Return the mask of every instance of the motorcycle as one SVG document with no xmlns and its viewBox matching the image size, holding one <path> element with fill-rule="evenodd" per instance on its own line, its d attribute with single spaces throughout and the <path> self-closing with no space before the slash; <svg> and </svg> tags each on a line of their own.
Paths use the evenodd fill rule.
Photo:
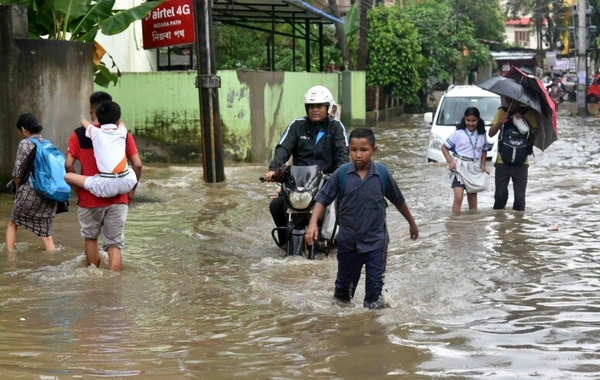
<svg viewBox="0 0 600 380">
<path fill-rule="evenodd" d="M 309 259 L 314 259 L 318 253 L 328 254 L 335 245 L 335 235 L 337 231 L 336 205 L 337 201 L 333 202 L 326 210 L 322 219 L 319 223 L 319 239 L 309 246 L 305 244 L 304 236 L 312 214 L 316 196 L 329 177 L 318 170 L 318 166 L 296 166 L 290 165 L 275 176 L 275 181 L 279 182 L 285 205 L 285 211 L 288 221 L 286 227 L 276 227 L 271 231 L 271 235 L 276 245 L 282 248 L 282 244 L 278 241 L 279 231 L 284 228 L 287 240 L 284 248 L 286 256 L 303 256 Z M 263 176 L 259 180 L 264 181 Z"/>
</svg>

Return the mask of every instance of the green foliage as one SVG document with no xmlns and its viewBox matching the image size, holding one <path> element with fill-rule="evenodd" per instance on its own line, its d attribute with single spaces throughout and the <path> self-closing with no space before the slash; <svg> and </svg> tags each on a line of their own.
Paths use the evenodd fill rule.
<svg viewBox="0 0 600 380">
<path fill-rule="evenodd" d="M 591 24 L 596 26 L 597 30 L 597 36 L 594 40 L 594 43 L 591 44 L 594 53 L 593 55 L 597 61 L 600 56 L 598 52 L 600 45 L 600 35 L 599 37 L 600 31 L 600 2 L 597 0 L 589 0 L 589 4 L 593 9 L 591 17 Z"/>
<path fill-rule="evenodd" d="M 520 15 L 533 14 L 536 10 L 536 6 L 540 3 L 548 3 L 553 0 L 506 0 L 504 7 L 508 18 L 516 19 L 522 16 Z"/>
<path fill-rule="evenodd" d="M 378 6 L 368 11 L 369 30 L 367 35 L 368 55 L 366 78 L 369 85 L 389 87 L 395 96 L 402 99 L 412 98 L 420 86 L 419 79 L 418 66 L 422 59 L 420 52 L 421 48 L 418 41 L 418 34 L 410 19 L 402 11 L 400 7 L 390 7 Z"/>
<path fill-rule="evenodd" d="M 471 72 L 475 71 L 478 66 L 489 62 L 489 50 L 487 46 L 476 41 L 476 31 L 472 21 L 468 16 L 457 11 L 452 1 L 446 0 L 422 0 L 410 2 L 404 9 L 407 16 L 413 23 L 419 35 L 423 58 L 418 68 L 421 81 L 421 87 L 419 94 L 422 103 L 432 93 L 433 87 L 436 83 L 450 83 L 456 78 L 464 78 Z"/>
<path fill-rule="evenodd" d="M 118 79 L 119 75 L 112 73 L 105 64 L 104 62 L 100 62 L 99 64 L 95 66 L 94 71 L 94 75 L 95 77 L 94 81 L 97 85 L 107 88 L 112 81 L 116 86 Z"/>
<path fill-rule="evenodd" d="M 268 69 L 267 43 L 271 31 L 259 30 L 263 24 L 249 24 L 250 28 L 243 28 L 217 23 L 214 28 L 215 48 L 217 52 L 217 69 Z M 294 48 L 291 25 L 285 24 L 276 24 L 275 43 L 275 70 L 292 71 L 293 67 L 293 58 L 295 57 L 296 71 L 305 70 L 306 64 L 306 41 L 302 38 L 296 38 Z M 325 66 L 331 59 L 340 63 L 340 53 L 334 42 L 335 29 L 325 26 L 323 36 L 324 51 L 323 53 Z M 320 70 L 319 63 L 319 43 L 311 40 L 309 47 L 310 51 L 310 69 L 314 72 Z M 312 25 L 309 30 L 313 38 L 318 35 L 317 25 Z"/>
<path fill-rule="evenodd" d="M 347 37 L 348 36 L 356 35 L 358 28 L 358 3 L 354 2 L 347 13 L 344 22 L 344 26 Z"/>
<path fill-rule="evenodd" d="M 503 42 L 504 38 L 505 22 L 505 18 L 499 2 L 496 0 L 480 0 L 476 1 L 470 0 L 455 0 L 454 8 L 457 16 L 464 16 L 473 23 L 475 35 L 475 38 L 490 41 L 495 41 L 499 43 Z"/>
<path fill-rule="evenodd" d="M 350 62 L 350 67 L 356 67 L 357 62 L 358 40 L 358 2 L 354 2 L 347 13 L 344 21 L 344 25 L 346 33 L 350 56 L 351 64 Z"/>
<path fill-rule="evenodd" d="M 149 1 L 135 7 L 124 10 L 114 10 L 115 0 L 0 0 L 1 5 L 16 4 L 26 6 L 28 10 L 28 35 L 32 37 L 86 42 L 93 43 L 99 30 L 106 35 L 113 35 L 118 34 L 126 30 L 130 24 L 145 17 L 154 8 L 164 0 Z M 101 85 L 107 84 L 113 81 L 116 85 L 117 75 L 110 73 L 104 64 L 99 64 L 94 67 L 96 77 L 95 82 Z"/>
<path fill-rule="evenodd" d="M 51 39 L 92 42 L 100 29 L 104 35 L 113 35 L 121 33 L 128 28 L 130 24 L 144 17 L 154 8 L 163 1 L 150 1 L 126 10 L 114 10 L 115 0 L 0 0 L 1 5 L 16 4 L 27 6 L 28 10 L 29 34 L 39 37 L 47 37 Z"/>
<path fill-rule="evenodd" d="M 424 79 L 435 78 L 441 82 L 449 82 L 455 73 L 460 59 L 459 43 L 457 33 L 461 31 L 457 26 L 453 9 L 447 1 L 425 0 L 418 2 L 414 2 L 408 5 L 405 9 L 406 14 L 413 22 L 419 34 L 419 38 L 422 48 L 422 53 L 425 58 L 419 68 L 420 77 Z"/>
<path fill-rule="evenodd" d="M 268 33 L 256 30 L 237 27 L 219 23 L 215 23 L 213 33 L 215 45 L 215 49 L 218 53 L 216 57 L 217 68 L 221 70 L 228 69 L 265 69 L 267 60 L 266 51 L 266 42 L 268 37 Z"/>
</svg>

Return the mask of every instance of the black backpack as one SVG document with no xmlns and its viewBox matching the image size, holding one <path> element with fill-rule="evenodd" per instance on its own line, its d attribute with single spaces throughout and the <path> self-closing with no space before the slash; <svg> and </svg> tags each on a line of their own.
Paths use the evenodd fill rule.
<svg viewBox="0 0 600 380">
<path fill-rule="evenodd" d="M 530 133 L 521 133 L 514 123 L 512 116 L 503 126 L 500 136 L 498 149 L 503 162 L 504 163 L 510 165 L 524 164 L 527 159 L 528 155 L 532 154 L 532 145 L 530 142 Z"/>
</svg>

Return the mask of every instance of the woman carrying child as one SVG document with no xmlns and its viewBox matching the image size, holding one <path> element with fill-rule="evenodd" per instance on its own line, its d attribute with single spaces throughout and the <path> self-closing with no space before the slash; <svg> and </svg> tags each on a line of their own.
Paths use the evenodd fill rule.
<svg viewBox="0 0 600 380">
<path fill-rule="evenodd" d="M 475 107 L 469 107 L 464 111 L 464 116 L 456 127 L 455 131 L 450 135 L 442 147 L 442 151 L 448 163 L 452 181 L 451 186 L 454 191 L 454 196 L 452 212 L 460 212 L 464 193 L 466 189 L 469 210 L 477 210 L 477 193 L 487 190 L 489 185 L 489 180 L 486 168 L 487 149 L 487 140 L 484 120 L 481 119 L 479 110 Z"/>
</svg>

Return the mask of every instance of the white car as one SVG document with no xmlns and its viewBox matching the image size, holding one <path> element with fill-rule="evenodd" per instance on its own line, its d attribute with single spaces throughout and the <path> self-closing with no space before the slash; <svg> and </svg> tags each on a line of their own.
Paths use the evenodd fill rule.
<svg viewBox="0 0 600 380">
<path fill-rule="evenodd" d="M 441 97 L 439 104 L 435 113 L 429 112 L 424 114 L 424 120 L 431 128 L 429 139 L 426 151 L 426 158 L 427 162 L 444 162 L 446 161 L 441 150 L 442 145 L 454 130 L 464 115 L 464 111 L 469 107 L 476 107 L 480 112 L 481 117 L 484 121 L 488 132 L 493 118 L 501 104 L 500 96 L 473 85 L 461 85 L 457 86 L 451 85 Z M 487 154 L 487 159 L 495 159 L 497 148 L 497 140 L 498 134 L 491 138 L 488 136 L 488 143 L 493 145 Z"/>
</svg>

